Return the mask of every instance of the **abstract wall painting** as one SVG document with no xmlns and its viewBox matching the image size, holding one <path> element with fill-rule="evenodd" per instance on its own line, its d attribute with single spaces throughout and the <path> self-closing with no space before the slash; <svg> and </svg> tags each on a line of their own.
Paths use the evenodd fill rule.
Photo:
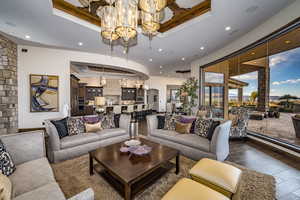
<svg viewBox="0 0 300 200">
<path fill-rule="evenodd" d="M 59 78 L 58 76 L 48 75 L 41 75 L 31 74 L 30 77 L 30 112 L 58 112 L 59 110 L 59 97 L 58 93 L 59 83 Z"/>
</svg>

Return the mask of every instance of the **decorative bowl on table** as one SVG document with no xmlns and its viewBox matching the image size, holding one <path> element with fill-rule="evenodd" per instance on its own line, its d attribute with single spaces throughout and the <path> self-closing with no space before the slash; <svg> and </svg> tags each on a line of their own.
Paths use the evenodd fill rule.
<svg viewBox="0 0 300 200">
<path fill-rule="evenodd" d="M 125 141 L 124 144 L 129 147 L 134 146 L 138 146 L 142 143 L 138 140 L 137 140 L 131 139 L 133 140 Z"/>
<path fill-rule="evenodd" d="M 129 148 L 127 147 L 121 147 L 120 150 L 120 152 L 125 153 L 129 152 Z"/>
<path fill-rule="evenodd" d="M 151 152 L 152 148 L 146 145 L 141 145 L 143 146 L 135 146 L 129 147 L 129 152 L 135 155 L 136 155 L 140 156 L 149 154 Z"/>
</svg>

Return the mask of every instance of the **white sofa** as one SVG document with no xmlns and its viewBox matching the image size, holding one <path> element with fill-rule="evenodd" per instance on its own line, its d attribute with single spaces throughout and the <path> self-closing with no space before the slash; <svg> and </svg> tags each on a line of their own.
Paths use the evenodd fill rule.
<svg viewBox="0 0 300 200">
<path fill-rule="evenodd" d="M 129 130 L 131 117 L 130 115 L 122 114 L 120 117 L 119 128 L 109 129 L 105 129 L 101 131 L 93 133 L 84 133 L 72 136 L 68 136 L 60 139 L 56 128 L 51 121 L 54 120 L 59 120 L 62 118 L 51 119 L 45 120 L 45 127 L 49 138 L 47 146 L 47 152 L 50 162 L 58 162 L 77 157 L 86 154 L 90 151 L 97 149 L 97 148 L 124 141 L 129 139 Z"/>
<path fill-rule="evenodd" d="M 16 170 L 9 178 L 12 184 L 13 191 L 12 194 L 12 200 L 67 200 L 56 181 L 50 165 L 46 157 L 44 134 L 42 131 L 36 131 L 34 132 L 30 132 L 0 136 L 1 140 L 10 154 L 14 163 L 16 166 Z M 94 200 L 94 191 L 90 188 L 69 199 L 70 200 Z"/>
<path fill-rule="evenodd" d="M 199 160 L 203 158 L 210 158 L 215 159 L 220 161 L 224 161 L 227 157 L 229 153 L 229 138 L 231 123 L 231 121 L 227 121 L 219 125 L 215 130 L 211 141 L 206 138 L 199 136 L 195 134 L 181 134 L 174 131 L 159 129 L 157 129 L 158 125 L 158 120 L 156 115 L 147 116 L 148 139 L 179 150 L 182 154 L 190 158 L 195 160 Z"/>
</svg>

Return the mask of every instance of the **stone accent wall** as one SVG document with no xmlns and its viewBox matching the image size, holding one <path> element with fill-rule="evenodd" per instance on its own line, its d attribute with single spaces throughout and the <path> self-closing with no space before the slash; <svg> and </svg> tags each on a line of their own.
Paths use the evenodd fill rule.
<svg viewBox="0 0 300 200">
<path fill-rule="evenodd" d="M 11 133 L 16 133 L 18 125 L 17 108 L 17 94 L 18 96 L 17 89 L 17 45 L 0 34 L 0 135 Z"/>
<path fill-rule="evenodd" d="M 269 102 L 270 86 L 270 70 L 269 66 L 265 66 L 267 67 L 260 68 L 258 71 L 258 105 L 257 109 L 260 111 L 264 112 L 267 111 Z"/>
</svg>

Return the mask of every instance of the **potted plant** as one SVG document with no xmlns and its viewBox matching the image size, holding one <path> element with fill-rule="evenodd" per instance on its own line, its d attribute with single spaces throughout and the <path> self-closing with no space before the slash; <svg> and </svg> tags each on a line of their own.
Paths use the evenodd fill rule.
<svg viewBox="0 0 300 200">
<path fill-rule="evenodd" d="M 192 108 L 196 106 L 197 104 L 196 102 L 198 97 L 197 92 L 198 87 L 198 83 L 196 79 L 193 77 L 191 78 L 189 78 L 186 82 L 185 81 L 181 87 L 180 86 L 179 93 L 176 95 L 179 95 L 183 104 L 182 105 L 184 112 L 185 112 L 189 115 L 192 115 Z"/>
</svg>

